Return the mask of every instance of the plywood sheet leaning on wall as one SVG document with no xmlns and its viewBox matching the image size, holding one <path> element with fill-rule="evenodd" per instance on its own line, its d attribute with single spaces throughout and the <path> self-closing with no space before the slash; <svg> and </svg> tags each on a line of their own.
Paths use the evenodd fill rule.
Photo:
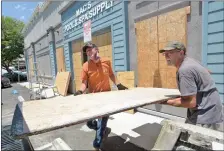
<svg viewBox="0 0 224 151">
<path fill-rule="evenodd" d="M 66 96 L 68 91 L 69 82 L 70 82 L 71 73 L 69 72 L 58 72 L 56 77 L 55 84 L 58 90 L 58 93 L 63 96 Z"/>
<path fill-rule="evenodd" d="M 135 80 L 134 71 L 127 71 L 123 72 L 117 72 L 117 78 L 120 83 L 122 83 L 122 84 L 130 89 L 130 88 L 134 88 L 135 84 Z M 133 109 L 125 111 L 125 112 L 132 114 L 136 113 L 135 112 L 135 111 L 136 110 Z"/>
<path fill-rule="evenodd" d="M 187 21 L 187 14 L 189 14 L 189 7 L 179 9 L 150 18 L 136 23 L 136 31 L 137 45 L 138 73 L 138 86 L 143 87 L 152 87 L 173 88 L 177 88 L 176 81 L 176 71 L 175 67 L 167 66 L 167 64 L 164 56 L 157 51 L 162 48 L 166 45 L 167 42 L 174 40 L 183 42 L 186 46 Z"/>
</svg>

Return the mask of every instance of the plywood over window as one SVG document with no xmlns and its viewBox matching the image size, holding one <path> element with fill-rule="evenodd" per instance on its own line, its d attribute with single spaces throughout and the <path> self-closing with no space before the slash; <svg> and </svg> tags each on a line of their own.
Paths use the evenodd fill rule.
<svg viewBox="0 0 224 151">
<path fill-rule="evenodd" d="M 74 86 L 76 90 L 80 89 L 81 83 L 81 75 L 83 60 L 83 56 L 82 48 L 84 45 L 84 43 L 82 39 L 80 40 L 75 41 L 72 43 L 73 57 L 73 62 L 74 76 L 75 74 L 74 81 Z M 112 44 L 111 37 L 111 32 L 109 32 L 95 36 L 92 37 L 92 43 L 96 44 L 98 46 L 99 50 L 99 55 L 102 57 L 107 57 L 112 63 L 112 47 L 111 42 Z"/>
<path fill-rule="evenodd" d="M 78 40 L 80 41 L 76 41 L 72 43 L 73 57 L 73 67 L 74 75 L 74 79 L 73 83 L 75 88 L 79 90 L 81 85 L 81 79 L 82 63 L 83 65 L 82 58 L 82 48 L 84 45 L 83 40 Z"/>
<path fill-rule="evenodd" d="M 136 24 L 137 51 L 138 69 L 138 86 L 145 87 L 152 87 L 173 88 L 177 88 L 176 81 L 176 71 L 175 67 L 167 66 L 167 64 L 164 56 L 158 53 L 159 49 L 163 48 L 169 41 L 175 40 L 183 42 L 186 46 L 187 21 L 187 15 L 189 12 L 189 7 L 187 7 L 170 12 L 141 21 Z"/>
<path fill-rule="evenodd" d="M 65 72 L 66 71 L 65 66 L 64 52 L 63 47 L 58 48 L 56 49 L 56 53 L 57 67 L 57 72 Z"/>
</svg>

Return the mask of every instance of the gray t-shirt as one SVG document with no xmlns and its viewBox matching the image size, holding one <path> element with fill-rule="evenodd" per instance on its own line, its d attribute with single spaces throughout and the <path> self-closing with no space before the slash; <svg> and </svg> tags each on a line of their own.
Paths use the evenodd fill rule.
<svg viewBox="0 0 224 151">
<path fill-rule="evenodd" d="M 192 109 L 188 109 L 187 116 L 188 117 L 187 121 L 188 123 L 197 124 L 210 124 L 219 123 L 223 122 L 224 116 L 223 117 L 222 105 L 218 91 L 215 86 L 215 84 L 209 72 L 198 62 L 193 59 L 186 57 L 185 58 L 177 72 L 177 80 L 179 91 L 180 89 L 181 96 L 185 96 L 196 95 L 196 101 L 197 103 L 196 108 Z"/>
</svg>

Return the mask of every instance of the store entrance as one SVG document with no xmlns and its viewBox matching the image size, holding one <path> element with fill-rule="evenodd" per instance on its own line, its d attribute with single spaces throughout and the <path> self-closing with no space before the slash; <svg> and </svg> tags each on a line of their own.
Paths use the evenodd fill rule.
<svg viewBox="0 0 224 151">
<path fill-rule="evenodd" d="M 88 62 L 88 58 L 85 52 L 82 52 L 82 48 L 84 45 L 83 39 L 79 39 L 72 42 L 73 58 L 73 62 L 74 80 L 73 82 L 74 90 L 76 90 L 80 89 L 81 83 L 81 76 L 82 66 L 87 60 Z M 113 65 L 112 58 L 112 44 L 111 33 L 112 32 L 108 31 L 107 32 L 95 34 L 93 34 L 92 41 L 92 43 L 96 44 L 98 46 L 99 52 L 100 57 L 104 57 L 108 58 L 111 62 Z"/>
</svg>

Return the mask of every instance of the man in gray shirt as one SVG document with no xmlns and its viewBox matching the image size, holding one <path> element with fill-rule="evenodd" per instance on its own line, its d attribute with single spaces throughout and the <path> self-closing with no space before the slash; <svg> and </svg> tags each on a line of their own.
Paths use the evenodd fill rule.
<svg viewBox="0 0 224 151">
<path fill-rule="evenodd" d="M 204 67 L 198 62 L 186 56 L 186 50 L 185 46 L 181 43 L 177 41 L 172 41 L 167 44 L 165 48 L 161 49 L 159 52 L 164 54 L 168 65 L 174 65 L 177 69 L 176 77 L 177 77 L 178 88 L 181 94 L 180 98 L 169 100 L 162 104 L 167 104 L 172 106 L 188 108 L 187 119 L 186 123 L 188 123 L 208 128 L 220 131 L 223 131 L 223 126 L 222 124 L 224 120 L 222 105 L 220 97 L 218 91 L 212 78 L 208 70 Z M 197 138 L 191 137 L 188 141 L 201 146 L 208 146 L 207 142 L 201 138 Z"/>
<path fill-rule="evenodd" d="M 178 89 L 180 90 L 181 96 L 180 98 L 169 100 L 166 103 L 169 105 L 188 108 L 187 119 L 187 123 L 196 124 L 213 129 L 217 129 L 217 124 L 222 123 L 224 118 L 223 117 L 222 105 L 220 97 L 218 91 L 212 78 L 208 70 L 204 67 L 198 62 L 193 59 L 186 57 L 186 50 L 185 46 L 181 43 L 176 41 L 171 41 L 173 42 L 169 42 L 165 48 L 159 51 L 159 52 L 164 54 L 167 61 L 168 65 L 172 65 L 177 68 L 177 72 L 176 77 L 177 77 Z"/>
</svg>

